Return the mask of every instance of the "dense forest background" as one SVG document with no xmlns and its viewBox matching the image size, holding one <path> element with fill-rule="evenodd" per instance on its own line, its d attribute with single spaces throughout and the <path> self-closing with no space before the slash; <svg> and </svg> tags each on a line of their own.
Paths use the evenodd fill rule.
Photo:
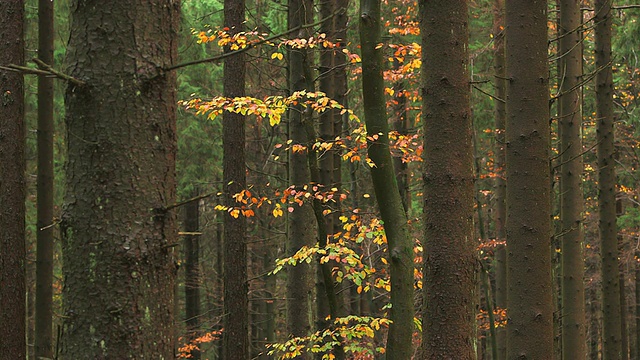
<svg viewBox="0 0 640 360">
<path fill-rule="evenodd" d="M 190 358 L 195 359 L 518 359 L 640 359 L 640 204 L 638 194 L 640 95 L 640 7 L 633 0 L 557 1 L 521 0 L 416 1 L 282 0 L 115 1 L 104 4 L 65 0 L 49 1 L 26 0 L 0 4 L 0 41 L 7 43 L 16 22 L 24 24 L 24 58 L 0 56 L 2 86 L 24 78 L 24 109 L 10 109 L 17 90 L 3 88 L 2 139 L 17 139 L 7 113 L 24 119 L 24 164 L 10 165 L 11 152 L 0 145 L 0 229 L 21 221 L 7 194 L 24 195 L 24 232 L 2 231 L 0 359 Z M 23 192 L 6 185 L 24 165 Z"/>
</svg>

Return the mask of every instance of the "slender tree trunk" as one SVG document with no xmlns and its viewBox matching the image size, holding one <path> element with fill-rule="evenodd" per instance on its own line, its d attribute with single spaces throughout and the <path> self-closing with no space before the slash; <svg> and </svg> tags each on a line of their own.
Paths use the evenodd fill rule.
<svg viewBox="0 0 640 360">
<path fill-rule="evenodd" d="M 263 341 L 268 344 L 276 342 L 276 328 L 277 310 L 275 302 L 276 291 L 277 285 L 275 276 L 268 276 L 265 282 L 265 315 L 264 313 L 265 320 Z M 275 247 L 272 241 L 268 240 L 263 249 L 263 268 L 268 269 L 272 267 L 275 260 L 273 247 Z M 263 348 L 263 352 L 260 358 L 262 360 L 272 359 Z M 271 236 L 271 222 L 268 220 L 267 230 L 265 233 L 269 236 Z"/>
<path fill-rule="evenodd" d="M 506 241 L 505 229 L 506 211 L 505 151 L 506 83 L 504 37 L 504 0 L 494 0 L 494 19 L 493 24 L 494 46 L 494 64 L 496 91 L 495 112 L 495 159 L 494 163 L 495 183 L 495 232 L 496 240 L 506 244 L 497 246 L 496 253 L 495 277 L 496 289 L 496 306 L 500 309 L 507 309 L 507 292 Z M 497 329 L 497 340 L 498 356 L 496 360 L 506 360 L 506 329 L 503 325 Z"/>
<path fill-rule="evenodd" d="M 67 58 L 70 75 L 85 82 L 85 86 L 68 85 L 66 96 L 66 112 L 68 159 L 66 166 L 66 194 L 61 229 L 65 286 L 63 290 L 63 318 L 64 332 L 61 355 L 66 359 L 124 359 L 132 356 L 169 359 L 174 357 L 174 283 L 176 272 L 173 249 L 176 243 L 175 215 L 161 209 L 175 202 L 176 107 L 175 74 L 161 70 L 175 62 L 180 8 L 178 1 L 166 0 L 153 2 L 137 0 L 129 2 L 104 2 L 99 6 L 81 0 L 71 3 L 72 19 Z"/>
<path fill-rule="evenodd" d="M 26 293 L 25 264 L 26 260 L 25 237 L 25 202 L 26 188 L 25 181 L 24 84 L 22 74 L 1 70 L 0 75 L 0 90 L 2 99 L 0 103 L 0 255 L 0 302 L 2 309 L 0 316 L 0 360 L 26 359 L 25 325 L 26 317 Z M 24 40 L 23 35 L 24 1 L 0 1 L 0 43 L 4 45 L 0 57 L 0 64 L 6 65 L 13 64 L 22 65 L 24 61 Z"/>
<path fill-rule="evenodd" d="M 551 232 L 550 214 L 549 161 L 549 81 L 547 57 L 547 2 L 540 0 L 506 0 L 506 69 L 507 77 L 506 170 L 508 182 L 506 203 L 507 207 L 506 232 L 508 243 L 507 251 L 508 295 L 507 359 L 552 359 L 554 351 L 552 278 L 551 273 L 551 256 L 549 239 Z"/>
<path fill-rule="evenodd" d="M 37 192 L 37 240 L 35 314 L 35 357 L 53 358 L 52 329 L 53 265 L 54 229 L 53 223 L 54 191 L 53 146 L 54 124 L 54 93 L 53 78 L 42 76 L 38 78 L 38 129 L 37 133 L 38 149 Z M 38 7 L 39 24 L 38 29 L 38 58 L 45 63 L 53 66 L 54 36 L 54 2 L 49 0 L 40 0 Z"/>
<path fill-rule="evenodd" d="M 635 300 L 636 298 L 634 309 L 635 307 L 635 333 L 631 334 L 635 339 L 634 343 L 635 345 L 635 352 L 637 357 L 640 357 L 640 262 L 636 261 L 634 262 L 635 280 Z M 635 254 L 636 259 L 640 258 L 640 251 L 636 249 Z"/>
<path fill-rule="evenodd" d="M 444 2 L 420 1 L 420 9 L 422 44 L 422 51 L 424 139 L 424 220 L 425 234 L 423 240 L 424 254 L 424 277 L 423 334 L 422 347 L 424 359 L 473 359 L 475 309 L 476 257 L 473 223 L 474 187 L 472 129 L 468 64 L 468 6 L 465 0 L 452 0 Z"/>
<path fill-rule="evenodd" d="M 249 329 L 246 234 L 246 218 L 241 214 L 236 218 L 225 212 L 223 216 L 224 228 L 224 306 L 223 360 L 244 360 L 249 359 Z M 246 189 L 245 136 L 245 117 L 240 114 L 225 112 L 223 116 L 223 180 L 226 205 L 231 208 L 238 205 L 233 196 Z M 224 60 L 224 96 L 229 97 L 238 97 L 245 96 L 245 54 L 241 53 Z M 224 0 L 224 23 L 230 35 L 244 31 L 245 13 L 245 0 Z"/>
<path fill-rule="evenodd" d="M 214 295 L 218 295 L 218 298 L 223 300 L 224 292 L 224 226 L 223 221 L 224 213 L 217 213 L 214 217 L 216 223 L 215 238 L 215 252 L 216 256 L 215 263 L 215 271 L 216 275 L 214 283 Z M 223 321 L 217 321 L 214 330 L 222 332 L 224 327 L 224 304 L 223 304 L 217 308 L 213 315 L 217 318 Z M 223 347 L 224 339 L 217 339 L 215 346 L 215 351 L 216 359 L 223 359 Z"/>
<path fill-rule="evenodd" d="M 600 337 L 600 328 L 599 313 L 600 315 L 598 300 L 598 293 L 593 284 L 592 285 L 588 292 L 589 294 L 589 313 L 590 317 L 589 334 L 588 338 L 589 344 L 589 359 L 594 360 L 600 359 L 599 353 Z"/>
<path fill-rule="evenodd" d="M 360 5 L 360 37 L 362 52 L 364 115 L 368 133 L 371 138 L 368 143 L 368 155 L 375 165 L 370 169 L 375 193 L 385 230 L 388 244 L 388 255 L 390 262 L 391 294 L 390 325 L 387 342 L 387 358 L 397 360 L 409 360 L 413 354 L 412 341 L 414 311 L 413 258 L 413 246 L 404 209 L 396 181 L 389 145 L 386 105 L 384 93 L 382 50 L 378 45 L 381 41 L 381 25 L 380 0 L 361 0 Z"/>
<path fill-rule="evenodd" d="M 625 293 L 625 273 L 622 267 L 619 274 L 620 297 L 621 317 L 621 332 L 622 336 L 621 341 L 621 346 L 622 350 L 620 360 L 629 360 L 629 342 L 627 318 L 627 305 Z"/>
<path fill-rule="evenodd" d="M 200 318 L 200 275 L 199 254 L 200 256 L 199 242 L 200 236 L 196 234 L 199 230 L 199 201 L 192 201 L 185 205 L 184 218 L 184 227 L 186 232 L 191 234 L 185 236 L 184 240 L 185 248 L 185 279 L 184 283 L 186 326 L 190 343 L 199 336 Z M 194 349 L 190 353 L 192 359 L 199 360 L 201 355 L 200 350 Z M 194 197 L 198 195 L 197 191 L 193 191 L 192 196 Z"/>
<path fill-rule="evenodd" d="M 599 223 L 600 246 L 602 261 L 602 286 L 603 336 L 603 360 L 619 359 L 621 355 L 621 326 L 618 251 L 615 198 L 616 194 L 616 182 L 614 148 L 613 84 L 611 62 L 611 27 L 612 21 L 611 12 L 612 0 L 595 0 L 595 13 L 596 67 L 599 71 L 596 77 L 597 148 L 598 160 Z"/>
<path fill-rule="evenodd" d="M 313 291 L 313 267 L 305 261 L 288 269 L 286 289 L 287 293 L 287 332 L 293 336 L 308 336 L 311 332 L 311 307 Z M 305 191 L 310 183 L 310 176 L 308 152 L 309 141 L 306 126 L 308 119 L 305 115 L 305 110 L 299 105 L 289 111 L 289 140 L 304 147 L 302 151 L 291 151 L 289 155 L 289 181 L 296 190 Z M 313 246 L 317 240 L 317 230 L 311 203 L 306 202 L 301 206 L 295 206 L 289 217 L 287 247 L 287 255 L 292 255 L 304 246 Z M 308 66 L 312 60 L 308 55 L 308 49 L 289 49 L 289 88 L 291 92 L 302 90 L 306 90 L 311 80 L 307 77 L 310 72 Z M 292 29 L 311 22 L 313 11 L 313 1 L 305 0 L 289 0 L 288 28 Z M 291 35 L 294 38 L 308 38 L 308 33 L 302 30 Z M 305 359 L 310 358 L 310 354 L 306 354 L 298 358 Z"/>
<path fill-rule="evenodd" d="M 342 284 L 335 284 L 331 276 L 330 264 L 319 264 L 317 268 L 316 297 L 317 305 L 317 314 L 316 321 L 318 330 L 326 329 L 329 325 L 325 319 L 329 315 L 336 316 L 336 310 L 332 314 L 329 308 L 339 306 L 339 313 L 344 313 L 345 295 L 337 291 Z M 311 175 L 313 181 L 323 186 L 322 190 L 337 189 L 341 188 L 341 161 L 337 147 L 324 152 L 318 157 L 314 154 L 309 155 L 318 159 L 318 176 Z M 335 64 L 339 56 L 345 56 L 336 48 L 325 48 L 320 52 L 320 91 L 324 92 L 330 98 L 335 99 L 340 94 L 335 86 L 338 82 Z M 341 133 L 342 124 L 341 117 L 338 110 L 330 109 L 320 114 L 319 131 L 319 137 L 322 141 L 331 142 Z M 321 18 L 332 18 L 322 23 L 320 31 L 326 35 L 328 40 L 336 42 L 336 22 L 332 16 L 336 11 L 339 5 L 337 0 L 323 0 L 319 3 Z M 340 230 L 341 224 L 338 219 L 340 212 L 336 208 L 340 204 L 335 202 L 333 211 L 328 216 L 323 215 L 322 225 L 318 222 L 318 226 L 324 226 L 326 235 L 331 235 Z M 331 241 L 332 237 L 319 237 L 321 247 Z M 334 298 L 335 304 L 328 304 L 329 298 Z M 322 358 L 322 353 L 317 355 Z"/>
<path fill-rule="evenodd" d="M 393 85 L 395 101 L 392 125 L 392 129 L 402 136 L 406 136 L 408 133 L 407 119 L 408 111 L 407 112 L 408 100 L 404 92 L 405 88 L 405 84 L 404 80 L 399 80 Z M 409 178 L 408 165 L 399 155 L 393 158 L 396 175 L 396 179 L 405 211 L 409 215 L 410 205 Z M 397 70 L 400 66 L 400 62 L 394 59 L 394 68 Z"/>
<path fill-rule="evenodd" d="M 582 117 L 580 83 L 582 76 L 582 32 L 580 28 L 582 19 L 579 0 L 561 0 L 560 4 L 559 49 L 559 75 L 561 96 L 559 100 L 559 121 L 561 140 L 559 151 L 561 167 L 560 197 L 562 232 L 562 295 L 561 299 L 562 345 L 562 357 L 566 359 L 586 357 L 586 330 L 583 245 L 583 208 L 582 175 L 583 170 L 582 151 Z"/>
</svg>

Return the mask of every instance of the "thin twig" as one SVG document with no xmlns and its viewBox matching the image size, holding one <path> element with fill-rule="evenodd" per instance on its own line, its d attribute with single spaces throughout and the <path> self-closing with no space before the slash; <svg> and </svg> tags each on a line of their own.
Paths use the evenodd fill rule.
<svg viewBox="0 0 640 360">
<path fill-rule="evenodd" d="M 501 99 L 489 93 L 474 85 L 472 85 L 473 88 L 490 97 L 493 99 L 502 103 L 505 103 L 505 100 L 503 99 Z"/>
<path fill-rule="evenodd" d="M 194 197 L 180 202 L 178 202 L 163 208 L 164 209 L 159 209 L 163 212 L 166 212 L 173 209 L 187 204 L 196 201 L 210 197 L 217 194 L 219 192 L 215 191 L 217 192 L 212 192 Z"/>
<path fill-rule="evenodd" d="M 85 84 L 86 83 L 82 81 L 60 72 L 54 69 L 49 65 L 45 63 L 41 60 L 37 58 L 35 58 L 31 60 L 42 70 L 47 71 L 59 78 L 65 80 L 74 84 L 75 85 L 80 86 L 84 86 Z"/>
</svg>

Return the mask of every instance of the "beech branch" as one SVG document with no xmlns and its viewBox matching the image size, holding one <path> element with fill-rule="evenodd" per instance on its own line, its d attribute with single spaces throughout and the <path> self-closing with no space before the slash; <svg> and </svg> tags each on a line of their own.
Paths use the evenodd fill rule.
<svg viewBox="0 0 640 360">
<path fill-rule="evenodd" d="M 317 26 L 331 19 L 342 11 L 338 11 L 314 23 L 306 24 L 293 28 L 281 33 L 265 38 L 254 43 L 247 44 L 246 47 L 233 51 L 224 53 L 213 57 L 191 61 L 171 66 L 164 69 L 166 71 L 170 71 L 189 66 L 205 63 L 217 62 L 247 51 L 263 44 L 291 34 L 303 29 Z"/>
</svg>

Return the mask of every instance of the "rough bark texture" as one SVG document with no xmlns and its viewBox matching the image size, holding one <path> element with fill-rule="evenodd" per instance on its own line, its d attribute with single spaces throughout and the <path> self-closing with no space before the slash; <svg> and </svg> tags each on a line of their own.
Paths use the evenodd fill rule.
<svg viewBox="0 0 640 360">
<path fill-rule="evenodd" d="M 549 156 L 549 81 L 547 57 L 547 2 L 540 0 L 506 0 L 506 30 L 507 118 L 506 129 L 507 213 L 506 228 L 507 242 L 508 296 L 507 359 L 553 359 L 553 308 L 550 242 L 551 227 L 550 220 Z"/>
<path fill-rule="evenodd" d="M 506 216 L 506 191 L 505 136 L 506 104 L 504 100 L 506 99 L 505 64 L 504 0 L 494 0 L 493 7 L 494 16 L 493 23 L 494 47 L 494 64 L 496 91 L 495 95 L 499 100 L 495 101 L 495 160 L 494 164 L 495 182 L 495 236 L 497 241 L 506 242 L 505 226 Z M 507 281 L 506 246 L 506 245 L 499 245 L 496 250 L 495 273 L 495 294 L 496 308 L 507 309 Z M 497 340 L 497 346 L 498 360 L 506 360 L 506 328 L 502 326 L 496 330 Z"/>
<path fill-rule="evenodd" d="M 184 282 L 186 326 L 190 341 L 198 337 L 200 323 L 199 319 L 200 315 L 200 278 L 199 257 L 200 253 L 199 246 L 200 235 L 186 235 L 184 239 L 185 265 L 185 282 Z M 184 224 L 185 232 L 190 233 L 197 233 L 199 230 L 199 201 L 193 201 L 185 205 L 184 218 Z M 201 355 L 199 350 L 192 350 L 190 353 L 192 359 L 199 360 Z M 194 190 L 193 197 L 199 195 Z"/>
<path fill-rule="evenodd" d="M 0 318 L 0 359 L 26 359 L 25 324 L 25 255 L 25 196 L 26 192 L 25 181 L 24 104 L 24 85 L 22 75 L 14 72 L 8 72 L 3 70 L 0 74 L 0 161 L 0 301 L 2 308 Z M 14 64 L 22 65 L 24 61 L 24 46 L 23 33 L 24 5 L 23 1 L 2 1 L 0 5 L 0 43 L 2 47 L 0 54 L 0 65 Z"/>
<path fill-rule="evenodd" d="M 249 358 L 249 331 L 246 234 L 246 219 L 242 214 L 237 218 L 232 217 L 229 213 L 225 213 L 223 217 L 224 227 L 224 313 L 223 356 L 224 360 L 245 360 Z M 233 207 L 239 205 L 232 196 L 246 189 L 245 136 L 245 117 L 240 114 L 225 112 L 223 116 L 223 180 L 226 206 Z M 224 97 L 238 97 L 245 96 L 245 54 L 241 53 L 226 59 L 224 63 Z M 224 0 L 224 23 L 231 35 L 244 31 L 245 11 L 245 0 Z"/>
<path fill-rule="evenodd" d="M 54 95 L 53 78 L 42 76 L 38 78 L 38 129 L 37 133 L 38 151 L 37 180 L 37 238 L 35 306 L 35 357 L 53 358 L 52 333 L 52 299 L 54 230 L 53 221 L 53 212 L 54 204 L 53 200 L 54 188 L 53 151 L 54 119 Z M 53 66 L 54 34 L 54 6 L 51 0 L 39 0 L 38 15 L 39 20 L 38 29 L 38 58 L 45 63 Z"/>
<path fill-rule="evenodd" d="M 423 55 L 422 61 L 423 89 L 424 149 L 424 221 L 425 235 L 423 239 L 424 255 L 424 289 L 422 359 L 474 359 L 475 323 L 476 258 L 473 222 L 474 190 L 472 127 L 471 119 L 468 64 L 468 9 L 466 0 L 453 0 L 445 2 L 420 1 L 420 12 Z"/>
<path fill-rule="evenodd" d="M 602 261 L 602 272 L 603 360 L 619 359 L 621 355 L 621 328 L 619 274 L 618 261 L 618 248 L 616 218 L 616 206 L 615 202 L 616 188 L 614 133 L 613 88 L 613 83 L 611 63 L 611 27 L 612 21 L 611 12 L 612 0 L 596 0 L 594 5 L 595 16 L 596 66 L 599 70 L 596 79 L 597 146 L 598 162 L 599 222 L 600 246 Z"/>
<path fill-rule="evenodd" d="M 72 23 L 67 55 L 68 74 L 87 83 L 82 87 L 69 85 L 66 94 L 66 114 L 68 153 L 65 202 L 61 226 L 65 283 L 63 290 L 63 323 L 62 356 L 66 359 L 115 359 L 138 358 L 170 359 L 174 357 L 174 337 L 173 328 L 175 267 L 173 249 L 177 240 L 174 215 L 161 209 L 175 202 L 175 159 L 176 145 L 175 122 L 175 74 L 161 71 L 175 62 L 180 3 L 174 0 L 148 1 L 138 0 L 129 2 L 103 2 L 100 6 L 82 0 L 71 3 Z"/>
<path fill-rule="evenodd" d="M 368 134 L 371 138 L 368 143 L 368 154 L 375 166 L 370 169 L 375 193 L 387 237 L 388 249 L 387 255 L 390 261 L 391 301 L 390 318 L 393 322 L 389 329 L 386 353 L 388 359 L 401 360 L 409 360 L 413 354 L 412 341 L 414 310 L 413 299 L 414 295 L 413 274 L 414 270 L 413 259 L 413 244 L 409 232 L 406 216 L 396 181 L 389 145 L 386 105 L 384 94 L 383 67 L 383 57 L 382 48 L 377 46 L 381 41 L 381 27 L 380 0 L 361 0 L 360 5 L 360 37 L 362 52 L 364 115 Z"/>
<path fill-rule="evenodd" d="M 304 262 L 289 268 L 287 274 L 286 290 L 287 294 L 287 332 L 293 336 L 308 336 L 311 332 L 312 323 L 311 309 L 313 290 L 313 268 L 309 263 Z M 289 138 L 293 144 L 303 145 L 305 150 L 289 152 L 289 182 L 298 191 L 309 191 L 310 175 L 308 154 L 310 150 L 306 148 L 309 144 L 308 134 L 305 125 L 309 120 L 304 109 L 298 105 L 289 111 Z M 295 205 L 289 216 L 287 246 L 288 256 L 292 255 L 304 246 L 313 246 L 317 240 L 317 229 L 311 203 L 306 202 L 301 206 Z M 308 57 L 307 49 L 289 49 L 289 90 L 292 92 L 306 89 L 310 80 L 307 76 L 310 72 L 309 63 L 312 59 Z M 289 0 L 288 27 L 291 29 L 312 22 L 313 4 L 311 0 Z M 308 33 L 303 30 L 290 35 L 294 38 L 308 38 Z M 310 354 L 306 354 L 298 358 L 310 358 Z"/>
<path fill-rule="evenodd" d="M 580 0 L 561 0 L 560 4 L 559 49 L 559 77 L 561 96 L 559 100 L 559 122 L 561 138 L 559 151 L 561 167 L 560 196 L 560 210 L 562 226 L 562 286 L 561 291 L 562 353 L 563 359 L 586 358 L 586 330 L 585 299 L 583 245 L 583 209 L 582 174 L 583 170 L 581 129 L 582 123 L 581 94 L 579 85 L 582 77 L 582 41 Z"/>
</svg>

